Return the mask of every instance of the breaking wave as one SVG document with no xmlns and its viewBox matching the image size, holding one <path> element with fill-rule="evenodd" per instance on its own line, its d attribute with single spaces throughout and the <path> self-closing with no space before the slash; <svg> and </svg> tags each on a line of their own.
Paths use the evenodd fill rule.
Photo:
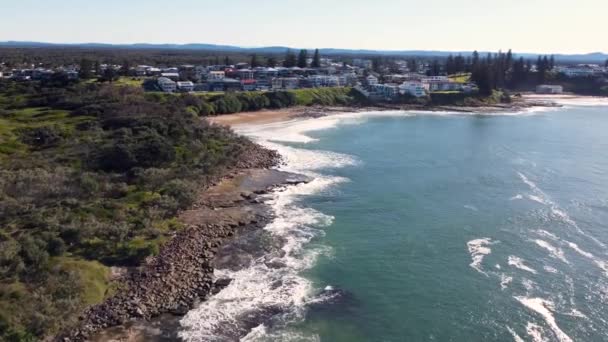
<svg viewBox="0 0 608 342">
<path fill-rule="evenodd" d="M 469 264 L 472 268 L 487 276 L 489 275 L 483 270 L 482 265 L 483 260 L 485 256 L 491 254 L 492 250 L 488 247 L 499 242 L 493 241 L 489 238 L 482 238 L 480 239 L 475 239 L 468 242 L 467 243 L 468 250 L 471 256 L 472 262 Z"/>
<path fill-rule="evenodd" d="M 288 324 L 303 320 L 308 304 L 315 301 L 318 291 L 309 280 L 299 274 L 312 267 L 320 254 L 328 252 L 328 247 L 310 246 L 310 242 L 323 234 L 322 228 L 331 225 L 333 218 L 311 208 L 304 207 L 299 203 L 302 197 L 325 192 L 349 179 L 323 175 L 318 171 L 325 168 L 337 168 L 357 164 L 356 159 L 347 155 L 325 151 L 316 151 L 301 149 L 277 143 L 277 141 L 306 143 L 315 140 L 303 134 L 308 131 L 333 127 L 335 120 L 305 120 L 300 121 L 243 128 L 241 132 L 250 136 L 266 147 L 277 150 L 284 159 L 279 170 L 307 175 L 313 178 L 311 182 L 288 187 L 269 195 L 266 199 L 274 214 L 273 221 L 263 229 L 271 241 L 271 247 L 248 266 L 240 270 L 216 269 L 215 276 L 219 279 L 232 279 L 228 286 L 190 312 L 181 320 L 182 330 L 179 334 L 185 341 L 210 341 L 241 340 L 245 341 L 278 340 L 318 341 L 318 335 L 304 336 L 300 333 L 289 332 Z"/>
</svg>

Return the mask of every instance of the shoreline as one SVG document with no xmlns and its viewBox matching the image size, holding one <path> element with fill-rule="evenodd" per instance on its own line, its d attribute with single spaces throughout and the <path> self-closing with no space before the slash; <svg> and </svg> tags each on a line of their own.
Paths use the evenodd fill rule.
<svg viewBox="0 0 608 342">
<path fill-rule="evenodd" d="M 223 247 L 243 232 L 260 230 L 273 218 L 272 212 L 261 196 L 287 186 L 310 182 L 309 177 L 270 169 L 253 169 L 235 170 L 208 189 L 203 190 L 192 208 L 181 213 L 178 218 L 186 227 L 174 235 L 161 249 L 160 253 L 138 269 L 118 281 L 126 289 L 107 299 L 101 304 L 89 308 L 82 316 L 77 326 L 54 339 L 58 341 L 143 341 L 165 340 L 167 332 L 176 335 L 181 317 L 231 282 L 226 279 L 215 279 L 214 273 L 216 257 Z"/>
<path fill-rule="evenodd" d="M 179 220 L 187 227 L 175 235 L 161 248 L 161 253 L 123 281 L 129 289 L 121 292 L 100 305 L 90 308 L 84 315 L 79 327 L 58 339 L 64 341 L 145 341 L 178 340 L 179 322 L 186 313 L 230 284 L 230 279 L 214 279 L 215 262 L 222 258 L 221 249 L 237 239 L 239 232 L 262 230 L 272 219 L 272 213 L 260 196 L 290 185 L 305 183 L 311 181 L 305 176 L 269 169 L 250 169 L 244 168 L 233 172 L 202 193 L 194 206 L 179 215 Z M 209 118 L 211 123 L 231 126 L 246 125 L 262 125 L 304 118 L 314 118 L 343 113 L 406 110 L 449 111 L 484 114 L 490 112 L 513 112 L 532 107 L 557 107 L 556 104 L 529 102 L 523 99 L 516 105 L 484 107 L 461 107 L 437 106 L 432 108 L 419 106 L 391 107 L 294 107 L 273 111 L 246 112 Z M 571 96 L 567 99 L 588 97 Z"/>
<path fill-rule="evenodd" d="M 270 110 L 252 111 L 205 117 L 210 123 L 234 127 L 241 125 L 261 125 L 282 122 L 304 118 L 317 118 L 335 114 L 390 111 L 418 111 L 441 112 L 457 112 L 477 114 L 502 113 L 513 113 L 532 108 L 557 108 L 563 106 L 553 101 L 560 100 L 594 99 L 598 97 L 567 94 L 551 95 L 522 94 L 521 97 L 514 97 L 513 103 L 501 103 L 483 106 L 467 106 L 445 105 L 428 106 L 422 105 L 394 105 L 390 104 L 375 106 L 352 107 L 346 106 L 313 106 L 309 107 L 299 106 Z"/>
</svg>

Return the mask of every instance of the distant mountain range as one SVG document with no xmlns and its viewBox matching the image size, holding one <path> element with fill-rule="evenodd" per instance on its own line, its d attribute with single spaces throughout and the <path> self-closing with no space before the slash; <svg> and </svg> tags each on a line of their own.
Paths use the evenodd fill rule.
<svg viewBox="0 0 608 342">
<path fill-rule="evenodd" d="M 139 49 L 161 49 L 235 52 L 268 54 L 275 53 L 282 53 L 290 48 L 283 46 L 255 47 L 242 47 L 226 45 L 204 44 L 150 44 L 146 43 L 126 44 L 84 43 L 71 44 L 17 41 L 0 42 L 0 47 L 19 47 L 24 48 L 29 47 L 33 48 L 52 47 L 108 48 Z M 473 51 L 405 50 L 398 51 L 386 50 L 342 49 L 324 48 L 319 51 L 325 55 L 350 55 L 373 56 L 409 56 L 432 57 L 442 57 L 461 54 L 465 56 L 470 55 Z M 608 58 L 608 54 L 599 52 L 584 54 L 554 54 L 556 60 L 567 62 L 577 62 L 604 63 Z M 540 54 L 526 53 L 515 53 L 525 58 L 536 58 Z M 483 56 L 489 52 L 479 52 Z M 293 47 L 292 50 L 298 50 Z"/>
</svg>

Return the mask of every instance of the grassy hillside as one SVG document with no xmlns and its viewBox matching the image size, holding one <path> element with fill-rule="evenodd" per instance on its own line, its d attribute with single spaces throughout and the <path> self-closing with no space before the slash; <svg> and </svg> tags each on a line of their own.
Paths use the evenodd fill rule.
<svg viewBox="0 0 608 342">
<path fill-rule="evenodd" d="M 272 155 L 226 128 L 211 126 L 198 118 L 199 104 L 189 96 L 166 97 L 158 101 L 134 87 L 97 84 L 73 84 L 52 81 L 45 83 L 26 83 L 0 82 L 0 340 L 31 340 L 52 334 L 73 321 L 87 305 L 98 303 L 114 290 L 109 275 L 109 266 L 138 266 L 147 257 L 155 254 L 181 225 L 175 218 L 178 211 L 191 205 L 199 188 L 233 168 L 247 164 L 245 155 Z"/>
</svg>

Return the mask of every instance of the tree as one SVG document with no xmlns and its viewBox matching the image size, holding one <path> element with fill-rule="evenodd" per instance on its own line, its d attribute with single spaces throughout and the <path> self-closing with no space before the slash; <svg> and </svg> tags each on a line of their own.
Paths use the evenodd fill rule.
<svg viewBox="0 0 608 342">
<path fill-rule="evenodd" d="M 555 59 L 554 55 L 551 55 L 549 61 L 549 69 L 552 70 L 555 68 Z"/>
<path fill-rule="evenodd" d="M 608 68 L 608 58 L 605 63 L 605 67 Z"/>
<path fill-rule="evenodd" d="M 445 69 L 448 75 L 451 75 L 456 73 L 455 66 L 454 58 L 453 55 L 450 54 L 446 60 Z"/>
<path fill-rule="evenodd" d="M 250 67 L 253 68 L 259 67 L 260 65 L 257 55 L 258 54 L 253 54 L 251 57 Z"/>
<path fill-rule="evenodd" d="M 308 53 L 307 50 L 303 49 L 301 50 L 300 51 L 297 60 L 297 66 L 300 68 L 306 68 L 307 66 Z"/>
<path fill-rule="evenodd" d="M 276 58 L 272 57 L 268 57 L 266 62 L 266 66 L 270 68 L 272 68 L 276 67 L 277 63 Z"/>
<path fill-rule="evenodd" d="M 434 60 L 432 63 L 428 73 L 430 77 L 431 76 L 438 76 L 441 72 L 441 68 L 440 64 L 438 60 Z"/>
<path fill-rule="evenodd" d="M 89 79 L 93 77 L 93 63 L 91 60 L 83 58 L 80 63 L 79 77 L 83 79 Z"/>
<path fill-rule="evenodd" d="M 129 60 L 125 59 L 122 66 L 121 65 L 120 74 L 124 76 L 128 76 L 130 71 L 130 64 Z"/>
<path fill-rule="evenodd" d="M 283 63 L 283 66 L 288 68 L 295 67 L 297 64 L 297 58 L 295 54 L 289 49 L 288 49 L 286 53 L 285 59 Z"/>
<path fill-rule="evenodd" d="M 319 49 L 316 49 L 315 51 L 311 65 L 312 68 L 319 68 L 321 67 L 320 54 Z M 608 65 L 608 61 L 607 59 L 607 63 Z"/>
<path fill-rule="evenodd" d="M 407 64 L 408 70 L 411 72 L 417 72 L 418 70 L 418 63 L 416 59 L 414 58 L 413 58 L 409 60 L 408 59 Z"/>
<path fill-rule="evenodd" d="M 113 82 L 118 79 L 118 74 L 116 70 L 111 66 L 107 66 L 105 70 L 103 72 L 99 80 L 102 82 Z"/>
<path fill-rule="evenodd" d="M 224 64 L 225 66 L 229 66 L 233 64 L 233 61 L 229 58 L 231 57 L 227 56 L 224 59 Z"/>
<path fill-rule="evenodd" d="M 480 56 L 479 58 L 479 53 L 475 50 L 472 55 L 472 69 L 473 69 L 479 64 Z"/>
</svg>

